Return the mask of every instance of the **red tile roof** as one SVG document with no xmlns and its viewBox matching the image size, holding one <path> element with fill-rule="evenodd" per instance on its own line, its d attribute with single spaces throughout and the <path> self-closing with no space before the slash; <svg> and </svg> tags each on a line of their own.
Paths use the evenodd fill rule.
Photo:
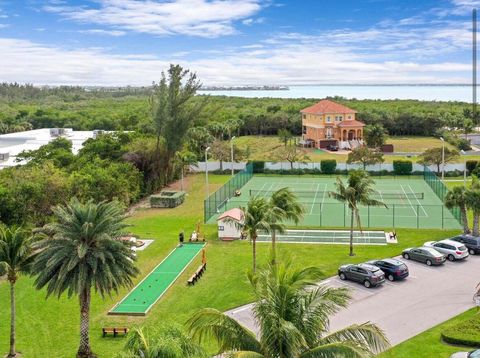
<svg viewBox="0 0 480 358">
<path fill-rule="evenodd" d="M 362 127 L 366 125 L 362 122 L 355 120 L 345 120 L 338 124 L 338 127 L 357 127 L 361 126 Z"/>
<path fill-rule="evenodd" d="M 349 108 L 338 103 L 328 100 L 322 100 L 317 103 L 300 111 L 301 113 L 316 114 L 336 113 L 343 114 L 353 114 L 358 112 Z"/>
</svg>

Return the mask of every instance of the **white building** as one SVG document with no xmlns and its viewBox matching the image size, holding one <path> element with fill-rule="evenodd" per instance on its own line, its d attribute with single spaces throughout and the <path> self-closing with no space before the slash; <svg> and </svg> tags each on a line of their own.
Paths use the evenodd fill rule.
<svg viewBox="0 0 480 358">
<path fill-rule="evenodd" d="M 237 208 L 233 208 L 225 212 L 219 216 L 217 220 L 218 228 L 218 235 L 219 239 L 227 241 L 233 240 L 241 238 L 242 229 L 241 227 L 244 223 L 244 215 L 243 211 Z"/>
<path fill-rule="evenodd" d="M 25 164 L 25 162 L 16 162 L 17 155 L 23 151 L 28 150 L 36 150 L 52 141 L 60 136 L 72 141 L 72 150 L 75 155 L 82 147 L 84 142 L 90 138 L 95 138 L 101 131 L 75 131 L 70 128 L 44 128 L 33 130 L 0 135 L 0 169 L 13 166 Z"/>
</svg>

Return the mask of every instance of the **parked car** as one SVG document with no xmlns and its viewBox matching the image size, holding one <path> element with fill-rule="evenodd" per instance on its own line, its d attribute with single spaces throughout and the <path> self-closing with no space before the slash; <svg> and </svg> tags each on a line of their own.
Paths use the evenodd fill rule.
<svg viewBox="0 0 480 358">
<path fill-rule="evenodd" d="M 430 247 L 419 247 L 415 248 L 410 248 L 406 249 L 402 252 L 402 256 L 406 259 L 410 259 L 424 263 L 425 263 L 429 266 L 436 265 L 436 266 L 441 265 L 446 261 L 445 255 Z"/>
<path fill-rule="evenodd" d="M 457 352 L 451 355 L 450 358 L 480 358 L 480 349 L 478 349 L 473 351 L 467 352 Z"/>
<path fill-rule="evenodd" d="M 390 258 L 379 260 L 373 260 L 366 262 L 369 264 L 375 266 L 379 268 L 384 272 L 385 276 L 389 281 L 400 280 L 408 277 L 409 273 L 408 267 L 402 261 Z"/>
<path fill-rule="evenodd" d="M 338 151 L 339 149 L 339 147 L 338 146 L 334 144 L 331 144 L 327 146 L 327 150 L 332 151 Z"/>
<path fill-rule="evenodd" d="M 368 288 L 377 286 L 385 282 L 385 276 L 383 272 L 377 267 L 369 264 L 364 263 L 362 264 L 351 264 L 340 266 L 338 273 L 341 280 L 350 280 L 362 283 Z"/>
<path fill-rule="evenodd" d="M 448 259 L 450 261 L 466 259 L 469 255 L 467 247 L 461 243 L 451 240 L 446 239 L 439 241 L 430 241 L 425 243 L 424 246 L 433 248 L 439 252 L 444 254 Z"/>
<path fill-rule="evenodd" d="M 467 248 L 470 255 L 480 254 L 480 237 L 477 237 L 469 235 L 460 235 L 449 239 L 451 240 L 459 242 L 465 245 Z"/>
</svg>

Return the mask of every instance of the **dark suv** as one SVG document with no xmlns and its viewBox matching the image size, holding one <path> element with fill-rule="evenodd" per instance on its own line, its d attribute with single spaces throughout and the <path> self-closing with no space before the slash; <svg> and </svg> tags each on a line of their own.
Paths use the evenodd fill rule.
<svg viewBox="0 0 480 358">
<path fill-rule="evenodd" d="M 365 287 L 369 288 L 385 283 L 385 275 L 378 267 L 365 263 L 356 265 L 355 264 L 343 265 L 338 269 L 338 274 L 341 280 L 347 280 L 347 279 L 358 282 L 363 283 Z"/>
<path fill-rule="evenodd" d="M 339 147 L 335 144 L 330 144 L 327 146 L 327 150 L 332 151 L 338 151 L 339 149 Z"/>
<path fill-rule="evenodd" d="M 379 260 L 374 260 L 367 262 L 367 263 L 377 267 L 381 269 L 385 274 L 386 278 L 390 281 L 399 280 L 403 279 L 409 276 L 409 271 L 407 266 L 401 261 L 395 259 L 389 258 Z"/>
<path fill-rule="evenodd" d="M 480 252 L 480 237 L 477 237 L 469 235 L 460 235 L 449 239 L 451 240 L 459 242 L 463 244 L 467 247 L 469 254 L 472 255 L 479 254 Z"/>
</svg>

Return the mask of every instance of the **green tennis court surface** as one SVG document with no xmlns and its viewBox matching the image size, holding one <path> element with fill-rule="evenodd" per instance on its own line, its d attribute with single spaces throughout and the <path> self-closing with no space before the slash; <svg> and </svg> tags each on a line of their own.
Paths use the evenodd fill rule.
<svg viewBox="0 0 480 358">
<path fill-rule="evenodd" d="M 360 214 L 363 228 L 385 228 L 389 230 L 397 228 L 460 228 L 457 213 L 448 210 L 434 190 L 443 185 L 439 180 L 429 184 L 421 177 L 392 178 L 374 178 L 376 191 L 375 198 L 385 203 L 389 207 L 360 207 Z M 264 176 L 254 175 L 246 184 L 239 188 L 241 195 L 214 202 L 210 200 L 207 208 L 215 209 L 211 216 L 206 216 L 209 223 L 214 223 L 219 214 L 234 207 L 245 207 L 251 196 L 262 196 L 269 198 L 274 191 L 287 186 L 296 193 L 305 210 L 304 219 L 298 224 L 302 226 L 317 227 L 350 227 L 350 209 L 345 204 L 337 201 L 329 196 L 329 191 L 335 191 L 335 177 L 315 176 L 308 177 L 284 175 L 276 176 Z M 344 182 L 347 177 L 343 177 Z"/>
<path fill-rule="evenodd" d="M 326 244 L 349 244 L 350 236 L 350 232 L 345 230 L 341 231 L 337 230 L 286 230 L 285 234 L 276 234 L 276 241 L 280 243 L 303 243 Z M 355 244 L 374 245 L 386 245 L 387 243 L 384 231 L 353 231 L 353 241 Z M 260 234 L 257 239 L 258 242 L 271 242 L 271 236 L 266 234 Z"/>
<path fill-rule="evenodd" d="M 116 305 L 112 309 L 108 314 L 129 315 L 145 315 L 175 281 L 206 244 L 201 243 L 186 243 L 181 247 L 177 247 L 156 267 L 124 298 Z"/>
</svg>

